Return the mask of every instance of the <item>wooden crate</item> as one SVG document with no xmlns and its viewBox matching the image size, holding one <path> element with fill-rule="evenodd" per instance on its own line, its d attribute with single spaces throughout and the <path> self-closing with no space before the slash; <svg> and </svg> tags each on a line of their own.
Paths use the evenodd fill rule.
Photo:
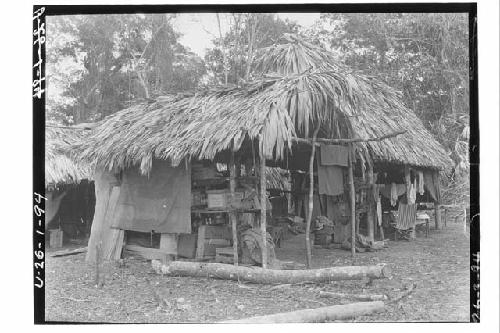
<svg viewBox="0 0 500 333">
<path fill-rule="evenodd" d="M 227 199 L 228 197 L 228 193 L 227 195 L 228 190 L 208 190 L 206 191 L 207 195 L 207 203 L 208 209 L 224 209 L 227 207 L 228 203 Z"/>
<path fill-rule="evenodd" d="M 198 236 L 196 254 L 196 259 L 202 259 L 208 257 L 215 257 L 216 253 L 216 249 L 220 247 L 226 247 L 231 244 L 232 237 L 232 233 L 230 228 L 226 226 L 217 226 L 201 225 L 198 230 Z"/>
<path fill-rule="evenodd" d="M 221 263 L 233 264 L 234 262 L 234 254 L 233 247 L 220 247 L 222 248 L 217 248 L 216 251 L 215 261 Z"/>
</svg>

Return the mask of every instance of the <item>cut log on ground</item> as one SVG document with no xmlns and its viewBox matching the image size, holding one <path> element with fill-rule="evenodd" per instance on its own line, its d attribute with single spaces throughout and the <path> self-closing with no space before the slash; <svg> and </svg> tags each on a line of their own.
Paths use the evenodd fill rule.
<svg viewBox="0 0 500 333">
<path fill-rule="evenodd" d="M 198 263 L 192 262 L 174 261 L 164 265 L 157 260 L 153 260 L 152 265 L 156 272 L 176 276 L 209 277 L 229 280 L 244 281 L 252 283 L 269 284 L 304 283 L 315 283 L 345 280 L 378 279 L 390 276 L 390 269 L 385 265 L 363 266 L 348 266 L 306 270 L 287 270 L 265 269 L 258 267 L 250 267 L 236 266 L 218 263 Z"/>
<path fill-rule="evenodd" d="M 343 305 L 337 305 L 313 309 L 308 309 L 270 315 L 246 318 L 245 319 L 226 321 L 222 323 L 301 323 L 324 322 L 336 320 L 343 320 L 360 316 L 373 314 L 384 310 L 384 303 L 380 301 L 374 302 L 366 302 L 354 303 Z"/>
<path fill-rule="evenodd" d="M 352 298 L 361 301 L 379 301 L 386 300 L 389 298 L 385 295 L 381 294 L 381 295 L 359 294 L 350 294 L 333 292 L 321 291 L 320 292 L 319 296 L 322 298 Z"/>
</svg>

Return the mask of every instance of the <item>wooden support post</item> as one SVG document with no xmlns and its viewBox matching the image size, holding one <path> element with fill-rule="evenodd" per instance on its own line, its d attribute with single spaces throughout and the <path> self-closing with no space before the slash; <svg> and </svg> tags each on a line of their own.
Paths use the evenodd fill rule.
<svg viewBox="0 0 500 333">
<path fill-rule="evenodd" d="M 369 188 L 367 192 L 368 195 L 367 200 L 368 207 L 367 216 L 367 223 L 368 237 L 370 241 L 374 242 L 374 226 L 376 219 L 373 218 L 376 213 L 376 209 L 374 209 L 374 200 L 373 195 L 374 191 L 373 186 L 374 188 L 374 181 L 373 168 L 370 162 L 369 164 L 368 169 L 368 179 Z"/>
<path fill-rule="evenodd" d="M 238 254 L 238 245 L 237 222 L 237 217 L 235 212 L 230 212 L 229 215 L 230 220 L 232 229 L 233 247 L 233 263 L 237 266 L 239 261 Z M 234 153 L 231 149 L 230 156 L 230 160 L 228 165 L 228 169 L 230 174 L 230 188 L 231 200 L 233 203 L 235 199 L 236 179 L 236 169 L 235 164 Z"/>
<path fill-rule="evenodd" d="M 263 149 L 264 149 L 264 140 L 261 134 L 260 150 L 259 148 L 260 156 L 260 191 L 261 197 L 260 201 L 261 207 L 261 216 L 260 223 L 261 231 L 263 239 L 262 254 L 262 268 L 267 269 L 267 225 L 266 220 L 267 200 L 266 191 L 267 193 L 266 178 L 266 161 Z"/>
<path fill-rule="evenodd" d="M 311 266 L 312 258 L 310 236 L 310 229 L 314 204 L 314 197 L 313 199 L 314 191 L 314 162 L 316 146 L 315 144 L 317 135 L 319 131 L 319 125 L 313 133 L 311 154 L 309 164 L 309 190 L 308 207 L 308 211 L 306 223 L 306 233 L 305 237 L 306 241 L 306 267 L 309 269 Z"/>
<path fill-rule="evenodd" d="M 286 193 L 287 203 L 287 214 L 292 214 L 293 212 L 293 208 L 292 204 L 293 196 L 291 192 L 287 192 L 289 193 Z M 292 185 L 292 177 L 291 172 L 292 171 L 288 170 L 287 180 L 290 187 L 290 190 L 292 190 L 291 183 Z"/>
<path fill-rule="evenodd" d="M 441 223 L 441 206 L 440 185 L 440 179 L 439 172 L 435 172 L 433 176 L 433 179 L 434 183 L 437 193 L 436 192 L 437 199 L 434 203 L 435 213 L 435 228 L 436 230 L 440 229 Z"/>
<path fill-rule="evenodd" d="M 350 198 L 351 220 L 351 253 L 354 258 L 355 255 L 355 245 L 356 233 L 355 226 L 356 228 L 355 207 L 355 192 L 353 174 L 353 157 L 352 146 L 353 145 L 349 144 L 349 156 L 348 173 L 348 177 L 350 192 Z"/>
<path fill-rule="evenodd" d="M 445 228 L 447 225 L 447 214 L 448 208 L 444 208 L 444 217 L 443 219 Z"/>
<path fill-rule="evenodd" d="M 405 165 L 404 172 L 405 172 L 405 176 L 406 194 L 407 204 L 411 203 L 409 197 L 410 199 L 411 182 L 411 178 L 410 169 L 408 165 Z M 410 231 L 410 239 L 414 239 L 415 237 L 415 226 L 413 226 L 413 230 Z M 397 235 L 397 230 L 396 233 Z"/>
<path fill-rule="evenodd" d="M 162 250 L 165 254 L 165 259 L 170 261 L 175 259 L 177 256 L 178 241 L 178 237 L 177 234 L 167 233 L 162 233 L 160 237 L 160 250 Z"/>
<path fill-rule="evenodd" d="M 434 201 L 435 219 L 435 228 L 437 231 L 440 227 L 441 223 L 441 210 L 439 201 L 435 200 L 437 201 Z"/>
</svg>

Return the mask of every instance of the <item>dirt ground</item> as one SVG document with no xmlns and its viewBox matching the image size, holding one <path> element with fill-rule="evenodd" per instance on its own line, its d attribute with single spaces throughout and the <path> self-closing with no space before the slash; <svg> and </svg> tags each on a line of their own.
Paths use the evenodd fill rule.
<svg viewBox="0 0 500 333">
<path fill-rule="evenodd" d="M 319 291 L 332 291 L 350 294 L 385 294 L 391 299 L 409 284 L 416 283 L 417 287 L 412 294 L 395 303 L 386 305 L 385 311 L 369 316 L 360 317 L 350 320 L 356 322 L 402 322 L 469 321 L 469 236 L 463 234 L 461 225 L 450 223 L 445 229 L 431 231 L 428 239 L 420 233 L 415 241 L 389 241 L 389 248 L 377 252 L 359 253 L 354 260 L 346 250 L 313 249 L 313 267 L 387 263 L 391 268 L 393 275 L 391 279 L 368 281 L 344 281 L 319 284 L 281 285 L 255 285 L 223 280 L 161 276 L 153 273 L 150 262 L 126 258 L 124 265 L 112 264 L 107 267 L 105 283 L 101 286 L 95 285 L 95 267 L 84 263 L 84 254 L 55 258 L 48 255 L 46 265 L 46 320 L 70 322 L 167 323 L 206 323 L 288 311 L 355 302 L 351 299 L 319 298 Z M 277 257 L 282 260 L 293 260 L 304 264 L 304 234 L 286 240 L 277 251 Z"/>
</svg>

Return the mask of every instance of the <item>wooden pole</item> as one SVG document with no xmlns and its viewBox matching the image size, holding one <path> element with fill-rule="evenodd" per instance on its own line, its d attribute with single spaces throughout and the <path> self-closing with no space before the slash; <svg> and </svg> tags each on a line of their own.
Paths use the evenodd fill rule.
<svg viewBox="0 0 500 333">
<path fill-rule="evenodd" d="M 312 217 L 313 210 L 314 206 L 314 201 L 313 197 L 314 193 L 314 162 L 316 145 L 315 145 L 317 133 L 319 132 L 319 125 L 315 130 L 313 134 L 312 143 L 312 149 L 309 164 L 309 193 L 308 212 L 306 224 L 306 233 L 305 237 L 306 241 L 306 267 L 309 269 L 311 266 L 312 258 L 312 254 L 310 238 L 310 228 Z"/>
<path fill-rule="evenodd" d="M 237 222 L 237 217 L 235 212 L 229 212 L 229 216 L 231 223 L 232 230 L 233 246 L 233 259 L 234 265 L 238 265 L 239 258 L 238 257 L 238 245 Z M 236 170 L 234 157 L 234 153 L 231 149 L 230 158 L 228 169 L 230 173 L 230 188 L 231 200 L 233 203 L 235 199 L 236 177 Z"/>
<path fill-rule="evenodd" d="M 287 323 L 308 323 L 331 322 L 337 320 L 343 320 L 355 318 L 361 316 L 365 316 L 384 311 L 384 301 L 373 301 L 371 302 L 362 302 L 339 305 L 333 305 L 319 308 L 299 310 L 291 312 L 273 314 L 253 317 L 235 320 L 224 321 L 220 323 L 239 324 L 260 324 Z"/>
<path fill-rule="evenodd" d="M 259 148 L 260 156 L 260 191 L 261 197 L 260 201 L 261 207 L 261 219 L 260 223 L 261 231 L 263 239 L 262 254 L 262 268 L 267 269 L 267 231 L 266 214 L 267 204 L 266 189 L 267 191 L 266 182 L 266 162 L 264 152 L 264 139 L 261 134 L 260 150 Z"/>
<path fill-rule="evenodd" d="M 441 213 L 440 204 L 438 200 L 434 201 L 435 220 L 435 228 L 436 230 L 440 229 L 441 219 Z"/>
<path fill-rule="evenodd" d="M 379 141 L 406 133 L 406 130 L 402 130 L 404 131 L 399 131 L 387 134 L 382 136 L 369 138 L 365 139 L 361 138 L 341 139 L 331 139 L 319 138 L 315 141 L 330 144 L 347 143 L 366 142 Z M 297 142 L 312 144 L 311 140 L 309 139 L 294 137 L 293 140 Z M 315 145 L 319 146 L 319 143 L 315 143 Z"/>
<path fill-rule="evenodd" d="M 373 166 L 368 162 L 368 177 L 369 188 L 367 192 L 368 194 L 367 202 L 368 206 L 367 217 L 367 223 L 368 237 L 370 241 L 374 242 L 374 221 L 377 219 L 374 219 L 374 213 L 376 213 L 376 209 L 374 209 L 374 196 L 373 198 L 374 190 L 374 183 Z"/>
<path fill-rule="evenodd" d="M 439 190 L 440 192 L 439 179 L 439 173 L 437 173 L 437 176 L 432 178 L 435 184 L 435 187 L 437 191 L 436 195 L 438 199 L 434 201 L 435 217 L 435 228 L 436 230 L 440 229 L 441 221 L 441 208 L 440 195 Z"/>
<path fill-rule="evenodd" d="M 348 173 L 348 177 L 350 192 L 350 197 L 351 219 L 351 253 L 354 258 L 355 255 L 355 243 L 356 235 L 355 204 L 355 192 L 353 174 L 353 157 L 352 144 L 349 144 L 349 156 Z"/>
</svg>

